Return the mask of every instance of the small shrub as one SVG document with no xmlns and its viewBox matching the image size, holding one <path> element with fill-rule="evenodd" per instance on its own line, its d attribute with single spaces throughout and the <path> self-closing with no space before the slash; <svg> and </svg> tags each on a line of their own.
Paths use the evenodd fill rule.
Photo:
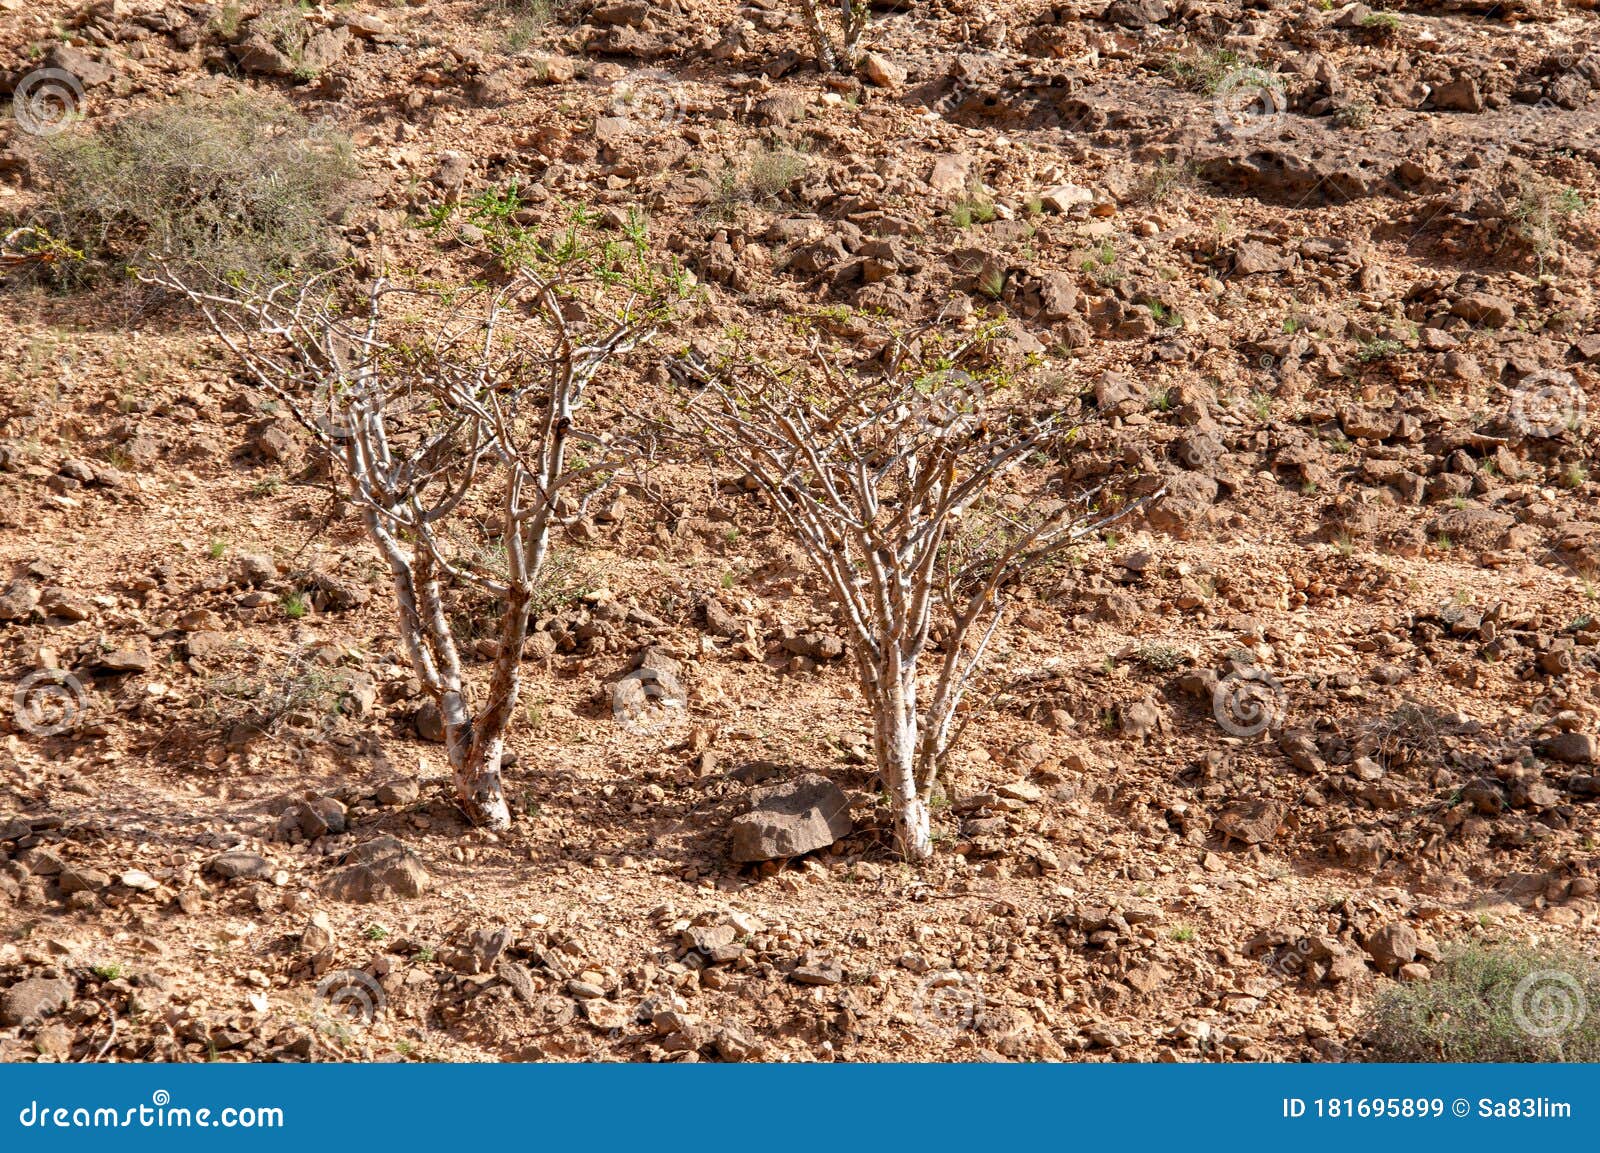
<svg viewBox="0 0 1600 1153">
<path fill-rule="evenodd" d="M 1376 1003 L 1366 1041 L 1367 1054 L 1375 1060 L 1407 1062 L 1504 1062 L 1593 1061 L 1600 1057 L 1600 968 L 1592 961 L 1573 955 L 1505 946 L 1466 945 L 1449 953 L 1428 981 L 1399 985 L 1385 991 Z"/>
<path fill-rule="evenodd" d="M 803 153 L 785 147 L 767 147 L 758 149 L 751 153 L 746 163 L 745 178 L 753 198 L 759 202 L 770 202 L 799 182 L 807 170 L 807 160 Z"/>
<path fill-rule="evenodd" d="M 1195 169 L 1190 163 L 1176 160 L 1161 160 L 1153 167 L 1141 173 L 1135 189 L 1135 198 L 1141 202 L 1152 205 L 1159 204 L 1168 199 L 1174 192 L 1195 186 L 1196 180 Z"/>
<path fill-rule="evenodd" d="M 1160 644 L 1146 644 L 1136 650 L 1134 656 L 1145 667 L 1153 671 L 1163 673 L 1172 673 L 1189 664 L 1189 658 L 1182 650 L 1168 645 Z"/>
<path fill-rule="evenodd" d="M 237 282 L 268 278 L 297 265 L 321 262 L 332 256 L 334 237 L 329 221 L 346 203 L 355 168 L 346 139 L 312 126 L 283 104 L 244 97 L 212 105 L 187 105 L 125 119 L 90 135 L 65 134 L 50 141 L 40 162 L 46 194 L 36 225 L 83 255 L 82 259 L 53 266 L 58 278 L 69 283 L 93 279 L 99 274 L 161 260 L 186 272 Z"/>
<path fill-rule="evenodd" d="M 717 218 L 730 218 L 740 204 L 748 203 L 769 207 L 802 179 L 808 166 L 806 154 L 790 148 L 778 146 L 759 146 L 751 151 L 737 164 L 724 163 L 714 174 L 716 186 L 708 205 L 709 214 Z"/>
<path fill-rule="evenodd" d="M 1360 26 L 1362 30 L 1380 39 L 1386 39 L 1392 36 L 1398 30 L 1400 23 L 1399 17 L 1396 13 L 1388 11 L 1379 11 L 1370 13 L 1361 19 Z"/>
<path fill-rule="evenodd" d="M 556 0 L 500 0 L 495 6 L 509 21 L 503 36 L 504 50 L 513 53 L 519 52 L 537 42 L 559 15 L 559 7 Z"/>
<path fill-rule="evenodd" d="M 1507 215 L 1511 233 L 1536 259 L 1542 272 L 1545 260 L 1556 250 L 1571 219 L 1583 213 L 1587 207 L 1581 195 L 1575 190 L 1541 178 L 1528 178 L 1519 185 L 1515 202 L 1508 206 Z"/>
<path fill-rule="evenodd" d="M 1240 64 L 1240 57 L 1232 51 L 1222 50 L 1192 56 L 1173 56 L 1165 62 L 1164 71 L 1168 77 L 1181 87 L 1206 95 L 1215 95 L 1223 80 Z"/>
<path fill-rule="evenodd" d="M 1355 100 L 1338 108 L 1334 114 L 1334 119 L 1340 126 L 1359 129 L 1367 127 L 1371 122 L 1376 110 L 1373 102 L 1365 100 Z"/>
<path fill-rule="evenodd" d="M 248 31 L 261 36 L 274 48 L 298 67 L 303 65 L 306 50 L 311 39 L 312 29 L 307 19 L 307 9 L 298 4 L 288 4 L 273 8 L 268 8 L 248 24 Z"/>
<path fill-rule="evenodd" d="M 1363 343 L 1357 353 L 1357 359 L 1364 364 L 1388 359 L 1406 352 L 1405 346 L 1399 342 L 1391 339 L 1375 339 Z"/>
</svg>

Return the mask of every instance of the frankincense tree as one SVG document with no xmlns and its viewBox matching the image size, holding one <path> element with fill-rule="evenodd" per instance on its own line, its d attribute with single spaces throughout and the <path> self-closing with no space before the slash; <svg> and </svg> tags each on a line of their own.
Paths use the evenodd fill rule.
<svg viewBox="0 0 1600 1153">
<path fill-rule="evenodd" d="M 872 719 L 875 765 L 892 807 L 900 851 L 912 861 L 932 854 L 930 809 L 934 787 L 962 733 L 957 711 L 979 672 L 1006 609 L 1008 588 L 1023 574 L 1104 522 L 1091 497 L 1058 490 L 1059 469 L 1021 467 L 1058 446 L 1069 431 L 1058 417 L 1004 404 L 1001 373 L 962 368 L 984 355 L 985 335 L 956 344 L 929 331 L 886 335 L 870 369 L 848 364 L 813 332 L 806 360 L 777 364 L 736 346 L 711 359 L 684 353 L 671 363 L 682 389 L 681 429 L 751 477 L 822 578 L 844 617 L 848 645 Z M 933 669 L 924 677 L 924 658 L 936 644 Z"/>
<path fill-rule="evenodd" d="M 415 673 L 440 712 L 457 804 L 474 825 L 507 828 L 512 818 L 500 772 L 506 737 L 521 691 L 519 666 L 538 580 L 557 524 L 582 515 L 587 502 L 642 450 L 617 428 L 595 429 L 582 419 L 593 383 L 603 367 L 649 340 L 684 285 L 678 274 L 651 262 L 642 231 L 630 228 L 624 240 L 599 240 L 580 217 L 547 242 L 520 245 L 515 260 L 501 262 L 501 284 L 438 289 L 381 276 L 357 292 L 330 275 L 260 286 L 201 284 L 160 266 L 142 278 L 177 292 L 195 305 L 250 378 L 291 412 L 355 507 L 389 571 L 400 633 Z M 491 593 L 497 604 L 495 653 L 486 693 L 476 707 L 447 610 L 446 591 L 455 584 Z"/>
</svg>

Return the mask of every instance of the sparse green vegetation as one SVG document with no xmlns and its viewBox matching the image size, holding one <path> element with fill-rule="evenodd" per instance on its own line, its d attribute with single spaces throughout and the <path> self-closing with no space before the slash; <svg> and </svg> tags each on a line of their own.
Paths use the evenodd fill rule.
<svg viewBox="0 0 1600 1153">
<path fill-rule="evenodd" d="M 1365 32 L 1381 38 L 1391 37 L 1399 28 L 1400 22 L 1399 15 L 1391 11 L 1382 10 L 1368 13 L 1360 21 L 1360 28 Z"/>
<path fill-rule="evenodd" d="M 1533 254 L 1542 273 L 1545 262 L 1556 249 L 1572 218 L 1585 212 L 1588 206 L 1581 195 L 1574 189 L 1540 177 L 1528 177 L 1521 182 L 1516 199 L 1507 207 L 1507 216 L 1512 234 Z"/>
<path fill-rule="evenodd" d="M 1391 339 L 1374 339 L 1361 343 L 1357 353 L 1358 361 L 1365 364 L 1388 359 L 1404 353 L 1407 349 L 1401 342 Z"/>
<path fill-rule="evenodd" d="M 1135 195 L 1138 200 L 1146 204 L 1155 205 L 1165 201 L 1179 190 L 1191 187 L 1197 182 L 1192 164 L 1176 160 L 1163 160 L 1141 173 Z"/>
<path fill-rule="evenodd" d="M 506 51 L 512 53 L 519 52 L 535 43 L 558 16 L 560 4 L 556 0 L 499 0 L 497 6 L 507 19 L 507 25 L 502 37 L 502 42 Z"/>
<path fill-rule="evenodd" d="M 751 150 L 737 163 L 724 163 L 712 173 L 716 189 L 707 203 L 707 214 L 717 219 L 730 219 L 742 204 L 769 207 L 803 179 L 809 162 L 804 153 L 783 145 L 761 145 Z"/>
<path fill-rule="evenodd" d="M 996 215 L 993 203 L 983 196 L 981 190 L 955 203 L 950 210 L 950 219 L 952 224 L 959 229 L 967 229 L 976 224 L 988 223 L 994 220 Z"/>
<path fill-rule="evenodd" d="M 1382 992 L 1373 1010 L 1365 1054 L 1375 1060 L 1407 1062 L 1499 1062 L 1592 1061 L 1600 1058 L 1600 970 L 1592 960 L 1576 955 L 1537 951 L 1518 946 L 1473 944 L 1455 947 L 1434 970 L 1430 980 L 1396 985 Z"/>
<path fill-rule="evenodd" d="M 1150 670 L 1163 673 L 1171 673 L 1188 665 L 1189 659 L 1183 651 L 1172 646 L 1161 644 L 1146 644 L 1139 647 L 1135 652 L 1135 659 Z"/>
<path fill-rule="evenodd" d="M 1354 100 L 1339 107 L 1334 114 L 1334 119 L 1340 126 L 1350 128 L 1363 128 L 1370 125 L 1376 110 L 1375 105 L 1369 100 Z"/>
<path fill-rule="evenodd" d="M 1168 78 L 1181 87 L 1206 95 L 1214 95 L 1226 76 L 1240 64 L 1241 59 L 1237 53 L 1227 50 L 1218 50 L 1194 55 L 1174 55 L 1165 62 L 1163 69 Z"/>
</svg>

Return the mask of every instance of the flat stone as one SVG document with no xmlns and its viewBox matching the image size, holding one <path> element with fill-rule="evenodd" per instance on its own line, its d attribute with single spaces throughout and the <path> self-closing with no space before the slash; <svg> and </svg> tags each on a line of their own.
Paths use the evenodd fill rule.
<svg viewBox="0 0 1600 1153">
<path fill-rule="evenodd" d="M 223 879 L 269 879 L 274 871 L 271 863 L 257 854 L 239 850 L 229 850 L 212 859 L 208 867 L 213 874 Z"/>
<path fill-rule="evenodd" d="M 791 973 L 789 978 L 799 984 L 815 986 L 831 986 L 841 984 L 844 975 L 842 968 L 836 961 L 813 953 L 808 953 Z"/>
<path fill-rule="evenodd" d="M 110 884 L 111 878 L 108 874 L 96 869 L 80 866 L 68 866 L 62 870 L 57 880 L 63 894 L 70 894 L 80 892 L 96 892 Z"/>
<path fill-rule="evenodd" d="M 1564 732 L 1539 742 L 1538 749 L 1541 754 L 1555 760 L 1567 763 L 1593 764 L 1597 758 L 1597 745 L 1595 737 L 1588 734 L 1573 732 Z"/>
<path fill-rule="evenodd" d="M 141 673 L 148 670 L 152 662 L 152 654 L 147 650 L 132 648 L 119 648 L 95 658 L 94 666 L 98 669 L 114 673 Z"/>
<path fill-rule="evenodd" d="M 846 796 L 833 782 L 817 774 L 806 774 L 791 781 L 757 791 L 749 812 L 733 821 L 730 853 L 734 861 L 751 862 L 794 857 L 826 847 L 851 832 L 853 825 Z"/>
</svg>

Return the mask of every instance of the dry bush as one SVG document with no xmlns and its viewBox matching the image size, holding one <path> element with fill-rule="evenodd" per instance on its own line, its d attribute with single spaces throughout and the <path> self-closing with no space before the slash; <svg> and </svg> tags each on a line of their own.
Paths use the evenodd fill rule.
<svg viewBox="0 0 1600 1153">
<path fill-rule="evenodd" d="M 1376 1060 L 1406 1062 L 1502 1062 L 1593 1061 L 1600 1057 L 1600 967 L 1581 957 L 1525 949 L 1473 944 L 1454 950 L 1435 970 L 1431 980 L 1391 987 L 1379 998 L 1373 1010 L 1366 1055 Z"/>
<path fill-rule="evenodd" d="M 50 265 L 59 280 L 77 283 L 157 259 L 175 269 L 233 283 L 254 282 L 332 258 L 336 238 L 330 222 L 346 204 L 356 171 L 347 139 L 309 123 L 285 105 L 244 96 L 213 104 L 180 106 L 128 118 L 88 135 L 68 134 L 50 140 L 40 160 L 46 195 L 33 223 L 78 258 Z"/>
</svg>

